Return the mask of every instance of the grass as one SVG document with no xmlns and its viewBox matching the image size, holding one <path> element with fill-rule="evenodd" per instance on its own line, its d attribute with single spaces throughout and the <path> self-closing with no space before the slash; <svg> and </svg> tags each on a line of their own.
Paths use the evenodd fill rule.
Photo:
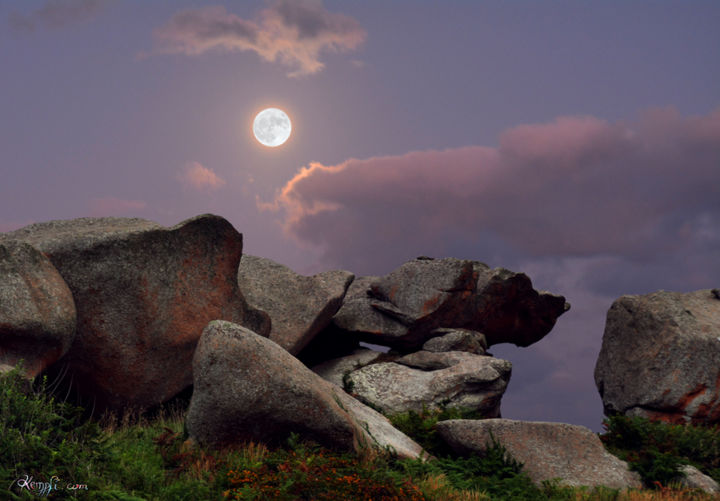
<svg viewBox="0 0 720 501">
<path fill-rule="evenodd" d="M 152 500 L 353 500 L 427 500 L 452 501 L 503 500 L 605 500 L 609 501 L 680 500 L 706 501 L 712 497 L 675 486 L 624 492 L 601 488 L 589 489 L 563 487 L 553 482 L 536 487 L 522 471 L 522 465 L 513 460 L 499 444 L 494 444 L 485 456 L 458 457 L 446 450 L 432 428 L 438 420 L 478 416 L 450 409 L 394 416 L 393 423 L 425 446 L 438 459 L 430 462 L 403 460 L 380 454 L 363 458 L 331 451 L 291 434 L 283 447 L 270 448 L 257 442 L 220 450 L 207 450 L 190 443 L 184 429 L 184 407 L 167 407 L 151 417 L 129 412 L 121 416 L 107 415 L 93 421 L 83 417 L 82 410 L 54 399 L 42 380 L 29 390 L 18 369 L 0 378 L 0 499 L 19 500 L 36 499 L 45 493 L 49 499 L 127 501 Z M 702 467 L 717 464 L 717 430 L 652 430 L 642 435 L 643 423 L 610 420 L 604 439 L 609 448 L 640 458 L 650 443 L 662 453 L 679 454 Z M 621 448 L 631 443 L 635 449 Z"/>
</svg>

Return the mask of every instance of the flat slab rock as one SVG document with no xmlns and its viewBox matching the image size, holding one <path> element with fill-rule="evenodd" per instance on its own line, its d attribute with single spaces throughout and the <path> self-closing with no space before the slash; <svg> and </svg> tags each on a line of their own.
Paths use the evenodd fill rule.
<svg viewBox="0 0 720 501">
<path fill-rule="evenodd" d="M 343 270 L 330 271 L 307 277 L 296 273 L 289 268 L 266 258 L 244 255 L 241 260 L 238 272 L 238 283 L 243 295 L 250 306 L 267 313 L 271 320 L 270 338 L 295 356 L 324 328 L 329 324 L 332 318 L 341 306 L 347 290 L 355 275 Z"/>
<path fill-rule="evenodd" d="M 22 359 L 25 376 L 32 378 L 54 363 L 68 351 L 75 336 L 76 324 L 76 310 L 71 291 L 59 273 L 47 257 L 30 245 L 22 242 L 8 240 L 0 244 L 0 365 L 15 366 Z"/>
<path fill-rule="evenodd" d="M 691 421 L 711 424 L 720 422 L 720 299 L 710 290 L 700 290 L 695 292 L 683 293 L 661 291 L 644 295 L 625 295 L 616 300 L 608 311 L 602 345 L 595 371 L 595 380 L 607 415 L 623 414 L 647 417 L 677 423 Z"/>
<path fill-rule="evenodd" d="M 389 447 L 401 457 L 418 458 L 425 454 L 420 446 L 392 426 L 386 418 L 346 394 L 343 390 L 319 377 L 277 344 L 238 325 L 224 321 L 213 321 L 204 329 L 193 360 L 194 390 L 186 418 L 187 429 L 191 437 L 201 445 L 218 446 L 241 443 L 252 440 L 268 443 L 283 442 L 292 431 L 333 449 L 358 452 Z"/>
<path fill-rule="evenodd" d="M 408 352 L 420 349 L 427 340 L 435 336 L 432 331 L 437 328 L 462 328 L 483 332 L 489 345 L 507 342 L 522 346 L 528 346 L 545 336 L 553 327 L 557 318 L 570 308 L 564 297 L 534 290 L 530 280 L 526 275 L 501 268 L 492 269 L 481 262 L 451 258 L 438 259 L 419 258 L 407 262 L 386 276 L 380 277 L 360 277 L 349 289 L 344 304 L 333 319 L 333 324 L 340 330 L 359 335 L 365 342 L 389 346 Z"/>
<path fill-rule="evenodd" d="M 488 419 L 484 420 L 451 420 L 438 422 L 436 428 L 439 434 L 454 451 L 461 454 L 482 453 L 492 442 L 491 436 L 505 448 L 512 457 L 524 464 L 523 470 L 538 486 L 545 480 L 560 479 L 561 483 L 570 486 L 591 486 L 602 485 L 617 489 L 638 488 L 642 487 L 639 476 L 628 469 L 627 463 L 607 452 L 596 434 L 582 426 L 559 423 L 529 422 L 504 419 Z"/>
<path fill-rule="evenodd" d="M 26 242 L 46 254 L 72 292 L 77 311 L 77 331 L 71 347 L 61 361 L 67 368 L 75 390 L 102 408 L 148 407 L 167 401 L 192 383 L 191 361 L 198 339 L 208 322 L 215 319 L 226 319 L 249 325 L 263 335 L 269 331 L 268 315 L 249 308 L 238 289 L 236 275 L 242 251 L 242 236 L 222 217 L 202 214 L 168 229 L 148 220 L 121 218 L 86 218 L 38 223 L 0 236 L 0 242 L 12 239 Z"/>
<path fill-rule="evenodd" d="M 398 359 L 394 362 L 381 362 L 368 365 L 352 372 L 347 377 L 350 392 L 360 400 L 379 409 L 386 415 L 402 413 L 410 411 L 420 412 L 425 408 L 438 408 L 442 405 L 452 408 L 474 409 L 489 417 L 498 417 L 500 413 L 500 403 L 511 374 L 511 362 L 492 357 L 476 355 L 465 352 L 453 352 L 437 353 L 421 351 Z"/>
</svg>

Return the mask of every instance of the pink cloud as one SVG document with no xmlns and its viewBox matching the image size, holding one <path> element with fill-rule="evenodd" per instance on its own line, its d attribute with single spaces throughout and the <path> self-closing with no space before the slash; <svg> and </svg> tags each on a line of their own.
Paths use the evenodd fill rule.
<svg viewBox="0 0 720 501">
<path fill-rule="evenodd" d="M 96 217 L 109 216 L 120 216 L 141 211 L 147 207 L 146 202 L 138 200 L 129 200 L 112 197 L 104 197 L 102 198 L 94 198 L 89 203 L 91 215 Z"/>
<path fill-rule="evenodd" d="M 55 29 L 63 27 L 72 23 L 86 21 L 94 17 L 108 4 L 108 0 L 48 0 L 43 6 L 25 15 L 15 12 L 10 13 L 8 21 L 12 28 L 19 31 L 33 31 L 38 27 Z"/>
<path fill-rule="evenodd" d="M 187 164 L 179 175 L 178 178 L 185 186 L 197 189 L 218 189 L 224 185 L 225 181 L 216 174 L 213 170 L 208 168 L 197 162 L 192 162 Z"/>
<path fill-rule="evenodd" d="M 634 123 L 611 123 L 592 117 L 561 117 L 550 123 L 517 126 L 501 134 L 498 148 L 476 146 L 442 151 L 411 152 L 400 156 L 348 160 L 337 165 L 309 164 L 284 186 L 270 206 L 282 211 L 286 231 L 300 240 L 323 247 L 330 262 L 362 267 L 376 253 L 393 254 L 394 263 L 421 254 L 446 255 L 458 241 L 501 254 L 512 250 L 532 256 L 584 256 L 613 254 L 636 257 L 680 249 L 690 240 L 712 242 L 720 229 L 720 207 L 716 193 L 720 180 L 720 109 L 705 116 L 683 117 L 671 109 L 647 111 Z"/>
<path fill-rule="evenodd" d="M 355 20 L 342 14 L 331 13 L 324 8 L 321 1 L 311 0 L 300 1 L 280 0 L 263 10 L 254 19 L 245 19 L 226 11 L 225 7 L 215 6 L 183 10 L 177 13 L 165 24 L 154 31 L 157 42 L 156 52 L 198 55 L 212 50 L 234 52 L 252 51 L 266 61 L 279 63 L 292 69 L 287 76 L 296 76 L 312 74 L 322 70 L 324 65 L 319 58 L 322 52 L 341 52 L 356 49 L 365 39 L 366 33 Z"/>
</svg>

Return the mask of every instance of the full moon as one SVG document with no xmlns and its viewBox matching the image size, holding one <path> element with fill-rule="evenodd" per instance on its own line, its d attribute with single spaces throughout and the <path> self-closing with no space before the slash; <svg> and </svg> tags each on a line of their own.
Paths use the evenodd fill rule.
<svg viewBox="0 0 720 501">
<path fill-rule="evenodd" d="M 255 137 L 261 144 L 271 147 L 276 147 L 281 145 L 286 142 L 291 133 L 291 122 L 287 114 L 282 110 L 275 108 L 269 108 L 260 112 L 255 118 L 253 124 L 253 132 Z"/>
</svg>

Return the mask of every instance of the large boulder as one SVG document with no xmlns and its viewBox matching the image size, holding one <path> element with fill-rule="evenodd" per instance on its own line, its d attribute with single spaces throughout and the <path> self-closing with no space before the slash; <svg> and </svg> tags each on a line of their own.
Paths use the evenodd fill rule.
<svg viewBox="0 0 720 501">
<path fill-rule="evenodd" d="M 720 423 L 720 301 L 709 289 L 694 292 L 682 293 L 661 291 L 645 295 L 626 295 L 616 300 L 608 311 L 602 346 L 595 370 L 595 380 L 607 415 L 621 414 L 642 416 L 676 423 L 695 422 Z"/>
<path fill-rule="evenodd" d="M 209 323 L 202 335 L 193 360 L 194 386 L 186 423 L 190 437 L 201 445 L 218 446 L 237 444 L 248 441 L 279 443 L 286 439 L 292 431 L 333 449 L 361 452 L 371 449 L 391 448 L 402 457 L 422 457 L 422 448 L 393 427 L 383 416 L 353 399 L 339 388 L 316 375 L 276 343 L 238 325 L 224 321 L 214 321 Z"/>
<path fill-rule="evenodd" d="M 524 464 L 523 470 L 538 486 L 545 480 L 560 479 L 561 483 L 570 486 L 592 486 L 601 485 L 616 489 L 641 488 L 642 484 L 637 474 L 630 471 L 627 464 L 606 451 L 598 436 L 589 429 L 581 426 L 560 423 L 528 422 L 503 419 L 482 420 L 450 420 L 438 422 L 435 427 L 440 436 L 457 454 L 483 454 L 496 441 L 505 448 L 511 457 Z"/>
<path fill-rule="evenodd" d="M 168 229 L 148 220 L 119 218 L 87 218 L 39 223 L 0 236 L 2 240 L 14 239 L 27 242 L 46 254 L 72 291 L 77 311 L 77 334 L 63 361 L 80 396 L 94 398 L 96 405 L 117 408 L 131 406 L 145 408 L 167 401 L 192 383 L 191 362 L 195 347 L 205 325 L 213 319 L 225 319 L 246 324 L 262 334 L 269 332 L 269 320 L 266 315 L 248 308 L 238 288 L 236 276 L 242 250 L 242 236 L 223 217 L 204 215 L 190 219 Z"/>
<path fill-rule="evenodd" d="M 35 377 L 67 352 L 75 336 L 76 322 L 75 304 L 69 288 L 49 259 L 30 245 L 14 241 L 0 242 L 0 365 L 15 366 L 22 358 L 24 374 L 28 377 Z"/>
<path fill-rule="evenodd" d="M 271 324 L 270 338 L 295 356 L 313 339 L 315 335 L 328 325 L 340 306 L 354 275 L 346 271 L 329 271 L 309 277 L 297 274 L 287 267 L 265 258 L 243 255 L 238 271 L 239 287 L 250 306 L 266 312 L 270 316 Z"/>
<path fill-rule="evenodd" d="M 557 318 L 569 308 L 564 297 L 534 290 L 530 280 L 526 275 L 501 268 L 491 269 L 483 263 L 452 258 L 434 259 L 422 257 L 408 262 L 384 277 L 364 277 L 351 286 L 343 306 L 332 321 L 340 330 L 358 335 L 366 342 L 390 346 L 409 352 L 420 349 L 427 340 L 434 336 L 433 331 L 437 328 L 457 327 L 483 332 L 489 345 L 510 342 L 520 346 L 528 346 L 545 336 L 552 328 Z"/>
<path fill-rule="evenodd" d="M 509 380 L 512 366 L 509 361 L 463 352 L 451 352 L 437 353 L 421 351 L 398 359 L 394 362 L 384 362 L 369 364 L 346 375 L 349 391 L 360 400 L 377 408 L 387 415 L 411 411 L 420 412 L 425 408 L 437 409 L 443 406 L 462 409 L 473 409 L 488 417 L 500 417 L 500 402 Z"/>
</svg>

